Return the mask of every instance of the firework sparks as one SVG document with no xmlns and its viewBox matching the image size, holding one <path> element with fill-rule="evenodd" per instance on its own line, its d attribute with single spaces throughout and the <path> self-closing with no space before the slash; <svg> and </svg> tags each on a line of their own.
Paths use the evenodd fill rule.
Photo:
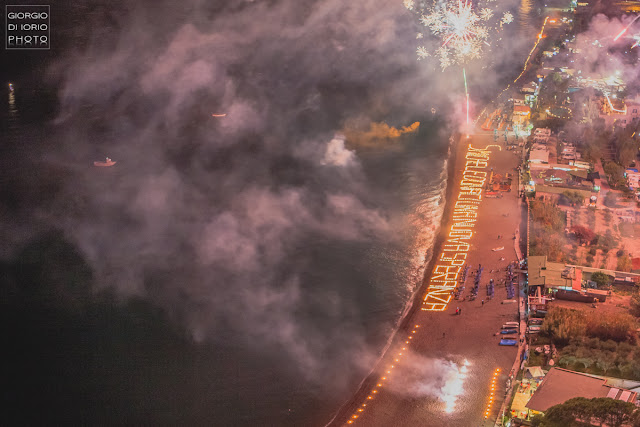
<svg viewBox="0 0 640 427">
<path fill-rule="evenodd" d="M 413 0 L 404 0 L 403 2 L 405 7 L 409 10 L 413 10 L 415 6 L 415 4 Z"/>
<path fill-rule="evenodd" d="M 453 61 L 463 62 L 480 56 L 480 48 L 487 31 L 478 31 L 482 27 L 477 23 L 482 19 L 474 13 L 470 3 L 459 0 L 456 5 L 450 4 L 442 8 L 436 8 L 428 15 L 423 15 L 422 22 L 429 27 L 433 34 L 440 36 L 443 40 L 443 44 L 436 53 L 443 69 L 450 65 Z"/>
<path fill-rule="evenodd" d="M 478 12 L 476 13 L 470 0 L 451 0 L 437 4 L 431 9 L 421 14 L 420 22 L 430 30 L 432 34 L 440 38 L 442 42 L 439 48 L 434 52 L 434 56 L 438 59 L 443 70 L 454 63 L 463 64 L 473 59 L 481 57 L 482 45 L 489 45 L 489 40 L 490 29 L 512 21 L 513 17 L 510 13 L 494 19 L 495 13 L 493 9 L 484 5 L 478 7 Z M 424 53 L 418 51 L 418 59 L 425 59 Z M 416 3 L 410 0 L 411 10 L 416 9 Z M 410 8 L 407 4 L 409 0 L 404 0 L 405 7 Z M 488 3 L 488 0 L 482 3 Z"/>
<path fill-rule="evenodd" d="M 418 56 L 418 60 L 424 59 L 430 56 L 429 52 L 428 51 L 424 46 L 419 46 L 416 51 Z"/>
<path fill-rule="evenodd" d="M 504 13 L 502 18 L 501 20 L 501 24 L 504 25 L 512 23 L 514 18 L 513 15 L 509 12 L 508 11 Z"/>
<path fill-rule="evenodd" d="M 479 16 L 483 21 L 487 21 L 492 17 L 494 13 L 492 9 L 488 8 L 483 8 L 480 12 Z"/>
</svg>

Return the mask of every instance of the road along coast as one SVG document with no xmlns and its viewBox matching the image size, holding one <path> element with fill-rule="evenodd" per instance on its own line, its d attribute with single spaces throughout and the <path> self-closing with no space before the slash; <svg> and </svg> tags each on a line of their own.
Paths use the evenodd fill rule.
<svg viewBox="0 0 640 427">
<path fill-rule="evenodd" d="M 459 137 L 451 157 L 447 201 L 443 222 L 423 284 L 417 294 L 413 305 L 398 329 L 390 346 L 358 391 L 340 410 L 330 425 L 399 426 L 421 425 L 428 426 L 465 426 L 492 425 L 502 402 L 509 374 L 517 353 L 517 347 L 499 347 L 502 325 L 518 320 L 518 302 L 508 299 L 504 281 L 508 264 L 516 260 L 513 237 L 519 225 L 519 202 L 516 189 L 487 197 L 484 187 L 492 175 L 513 173 L 519 157 L 494 140 L 493 134 L 481 131 L 473 135 Z M 468 299 L 480 264 L 483 268 L 475 300 Z M 487 285 L 492 278 L 494 282 L 494 297 L 489 299 Z M 464 283 L 460 282 L 467 265 L 469 273 Z M 453 294 L 465 286 L 458 300 Z"/>
</svg>

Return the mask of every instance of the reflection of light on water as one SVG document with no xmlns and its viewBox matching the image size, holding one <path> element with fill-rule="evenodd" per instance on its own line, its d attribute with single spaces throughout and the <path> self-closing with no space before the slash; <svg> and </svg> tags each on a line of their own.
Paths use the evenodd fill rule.
<svg viewBox="0 0 640 427">
<path fill-rule="evenodd" d="M 521 0 L 520 5 L 518 12 L 519 21 L 521 33 L 526 36 L 530 28 L 531 20 L 531 16 L 530 16 L 532 8 L 531 7 L 531 0 Z"/>
<path fill-rule="evenodd" d="M 455 408 L 456 402 L 459 396 L 462 394 L 464 381 L 467 375 L 469 362 L 465 360 L 462 366 L 453 368 L 447 373 L 447 377 L 445 379 L 445 383 L 441 391 L 442 393 L 439 397 L 445 404 L 445 413 L 452 413 Z"/>
</svg>

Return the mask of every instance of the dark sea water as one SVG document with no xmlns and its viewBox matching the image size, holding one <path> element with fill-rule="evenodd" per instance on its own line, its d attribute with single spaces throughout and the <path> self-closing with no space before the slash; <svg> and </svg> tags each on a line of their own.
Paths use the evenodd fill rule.
<svg viewBox="0 0 640 427">
<path fill-rule="evenodd" d="M 171 125 L 147 125 L 163 112 L 155 107 L 165 102 L 131 88 L 117 89 L 104 96 L 99 82 L 84 92 L 64 92 L 74 71 L 60 72 L 69 52 L 112 37 L 107 29 L 125 24 L 105 4 L 92 12 L 80 2 L 65 10 L 67 22 L 78 24 L 75 30 L 58 19 L 61 43 L 52 53 L 10 55 L 13 64 L 2 71 L 0 122 L 0 277 L 6 360 L 3 366 L 3 409 L 7 419 L 22 424 L 120 424 L 254 426 L 323 426 L 370 370 L 389 339 L 422 279 L 444 206 L 449 138 L 445 125 L 427 109 L 371 116 L 398 126 L 420 120 L 419 132 L 376 147 L 351 147 L 353 166 L 328 168 L 319 161 L 332 134 L 341 129 L 341 118 L 366 110 L 375 99 L 364 80 L 342 85 L 333 80 L 319 84 L 320 111 L 298 113 L 283 134 L 273 117 L 293 114 L 285 100 L 260 101 L 253 92 L 279 93 L 290 86 L 248 67 L 236 66 L 229 72 L 235 79 L 260 80 L 252 92 L 249 82 L 236 93 L 270 108 L 269 124 L 253 134 L 236 135 L 222 126 L 201 124 L 211 111 L 197 111 L 207 97 L 185 107 Z M 108 155 L 119 162 L 114 168 L 96 169 L 92 164 Z M 203 266 L 201 243 L 214 261 Z M 334 207 L 325 205 L 326 194 L 339 196 Z M 386 94 L 383 83 L 377 83 L 376 91 Z M 105 27 L 85 25 L 106 20 Z M 222 7 L 210 6 L 213 17 Z M 202 148 L 212 140 L 216 149 Z"/>
<path fill-rule="evenodd" d="M 56 148 L 58 128 L 42 110 L 42 122 L 38 122 L 38 95 L 16 84 L 15 92 L 4 91 L 5 104 L 2 109 L 3 159 L 3 314 L 11 348 L 6 374 L 18 387 L 5 392 L 4 401 L 20 413 L 32 405 L 41 406 L 51 420 L 70 422 L 147 422 L 222 425 L 323 425 L 366 372 L 367 362 L 340 378 L 327 378 L 328 384 L 338 384 L 334 393 L 320 380 L 322 372 L 312 374 L 312 380 L 295 371 L 290 372 L 274 350 L 263 354 L 231 327 L 218 333 L 213 342 L 194 343 L 180 325 L 167 318 L 162 307 L 143 295 L 124 298 L 103 291 L 96 297 L 91 263 L 66 232 L 42 217 L 41 208 L 57 204 L 62 188 L 79 175 L 75 168 L 90 168 L 92 158 L 83 158 L 87 166 L 67 166 L 48 159 L 59 157 Z M 363 357 L 370 363 L 391 334 L 423 274 L 424 263 L 441 215 L 447 145 L 435 121 L 425 121 L 419 135 L 404 139 L 399 150 L 367 149 L 358 155 L 369 187 L 376 191 L 376 208 L 399 221 L 394 225 L 403 236 L 394 243 L 373 238 L 363 242 L 347 242 L 319 234 L 309 235 L 290 255 L 290 263 L 302 263 L 299 312 L 294 316 L 310 334 L 335 341 L 335 345 L 321 346 L 325 357 L 337 360 Z M 328 318 L 316 303 L 319 287 L 350 310 Z M 126 178 L 108 173 L 96 178 L 115 188 Z M 46 419 L 41 411 L 23 415 L 35 423 Z M 355 348 L 343 341 L 355 337 L 363 341 Z M 63 202 L 71 210 L 84 209 L 68 199 Z M 127 160 L 117 173 L 126 175 Z M 326 372 L 336 376 L 336 369 Z"/>
</svg>

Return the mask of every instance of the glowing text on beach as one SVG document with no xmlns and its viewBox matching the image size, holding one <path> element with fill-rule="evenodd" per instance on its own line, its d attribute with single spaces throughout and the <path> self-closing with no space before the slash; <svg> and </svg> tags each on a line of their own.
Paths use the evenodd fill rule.
<svg viewBox="0 0 640 427">
<path fill-rule="evenodd" d="M 472 236 L 477 217 L 477 212 L 479 204 L 482 199 L 482 190 L 488 173 L 483 169 L 487 169 L 490 152 L 489 148 L 495 146 L 488 146 L 484 148 L 475 148 L 469 145 L 467 150 L 465 166 L 459 192 L 453 210 L 452 223 L 447 239 L 444 243 L 440 256 L 437 260 L 432 273 L 428 289 L 423 301 L 422 309 L 432 311 L 444 311 L 453 297 L 453 291 L 456 287 L 459 273 L 466 260 L 470 246 L 469 242 Z"/>
</svg>

